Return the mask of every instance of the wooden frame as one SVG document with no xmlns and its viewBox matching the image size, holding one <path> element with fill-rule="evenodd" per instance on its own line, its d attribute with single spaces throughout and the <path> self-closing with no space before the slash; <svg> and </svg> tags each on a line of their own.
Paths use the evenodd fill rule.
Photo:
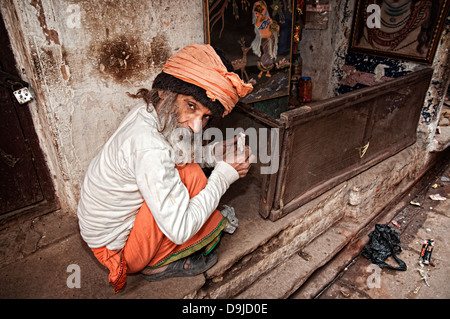
<svg viewBox="0 0 450 319">
<path fill-rule="evenodd" d="M 224 118 L 224 128 L 233 127 L 237 128 L 262 127 L 279 129 L 279 170 L 269 175 L 258 174 L 260 162 L 253 165 L 251 172 L 261 186 L 259 214 L 263 217 L 275 221 L 290 213 L 325 192 L 415 143 L 417 136 L 417 128 L 426 95 L 433 72 L 433 68 L 425 68 L 386 82 L 347 93 L 325 100 L 319 101 L 282 113 L 278 120 L 248 105 L 239 103 L 231 114 Z M 235 184 L 232 190 L 238 194 L 243 194 L 248 186 Z"/>
<path fill-rule="evenodd" d="M 448 13 L 450 0 L 404 0 L 395 2 L 388 0 L 357 0 L 355 12 L 352 36 L 349 51 L 392 58 L 431 64 L 433 60 L 441 32 Z"/>
<path fill-rule="evenodd" d="M 245 81 L 253 84 L 254 90 L 240 101 L 244 103 L 252 103 L 260 101 L 289 95 L 292 48 L 292 34 L 294 14 L 294 7 L 293 0 L 240 1 L 218 0 L 204 0 L 204 20 L 205 42 L 223 50 L 231 61 L 236 72 Z M 260 24 L 261 32 L 256 27 L 261 21 L 265 21 Z M 262 10 L 260 14 L 258 8 Z"/>
<path fill-rule="evenodd" d="M 423 105 L 433 72 L 430 67 L 387 82 L 357 90 L 329 99 L 312 103 L 307 106 L 282 113 L 281 118 L 285 123 L 284 149 L 281 155 L 278 183 L 271 212 L 269 217 L 273 220 L 280 218 L 339 184 L 347 180 L 416 142 L 417 129 Z"/>
</svg>

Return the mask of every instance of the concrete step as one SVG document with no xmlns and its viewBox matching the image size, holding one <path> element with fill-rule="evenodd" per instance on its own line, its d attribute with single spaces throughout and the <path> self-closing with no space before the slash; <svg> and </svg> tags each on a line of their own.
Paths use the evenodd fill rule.
<svg viewBox="0 0 450 319">
<path fill-rule="evenodd" d="M 350 234 L 347 230 L 340 227 L 338 222 L 337 226 L 333 226 L 300 251 L 294 254 L 286 261 L 278 266 L 269 273 L 261 278 L 247 289 L 235 297 L 238 299 L 281 299 L 287 298 L 295 292 L 311 275 L 314 271 L 328 262 L 336 253 L 340 251 L 343 247 L 351 238 Z"/>
</svg>

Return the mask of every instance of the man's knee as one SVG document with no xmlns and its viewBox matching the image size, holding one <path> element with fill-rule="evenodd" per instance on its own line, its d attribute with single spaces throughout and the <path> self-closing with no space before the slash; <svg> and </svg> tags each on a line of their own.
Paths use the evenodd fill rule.
<svg viewBox="0 0 450 319">
<path fill-rule="evenodd" d="M 190 163 L 181 167 L 177 167 L 180 175 L 181 180 L 188 190 L 191 196 L 195 196 L 199 192 L 206 186 L 207 182 L 207 178 L 204 173 L 200 166 L 196 163 Z"/>
</svg>

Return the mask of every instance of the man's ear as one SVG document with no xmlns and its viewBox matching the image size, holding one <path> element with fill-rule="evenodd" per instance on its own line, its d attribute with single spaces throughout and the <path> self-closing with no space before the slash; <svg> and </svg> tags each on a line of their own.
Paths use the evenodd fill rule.
<svg viewBox="0 0 450 319">
<path fill-rule="evenodd" d="M 163 90 L 159 89 L 158 92 L 158 94 L 159 98 L 163 99 L 164 98 L 167 96 L 167 92 Z"/>
</svg>

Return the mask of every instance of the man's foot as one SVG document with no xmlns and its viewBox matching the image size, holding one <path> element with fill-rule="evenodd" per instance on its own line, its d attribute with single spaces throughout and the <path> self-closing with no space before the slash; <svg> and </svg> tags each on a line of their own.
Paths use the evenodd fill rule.
<svg viewBox="0 0 450 319">
<path fill-rule="evenodd" d="M 144 275 L 151 275 L 161 273 L 165 271 L 168 267 L 170 265 L 168 265 L 161 267 L 157 268 L 153 268 L 147 267 L 145 268 L 140 272 Z M 184 260 L 184 269 L 190 269 L 190 260 L 189 258 L 185 258 L 181 260 Z"/>
<path fill-rule="evenodd" d="M 177 277 L 194 276 L 198 275 L 204 272 L 213 266 L 217 262 L 218 258 L 217 253 L 213 252 L 205 256 L 201 253 L 198 253 L 185 258 L 181 259 L 161 268 L 153 269 L 147 268 L 140 272 L 144 278 L 149 281 L 157 281 L 173 277 Z M 155 273 L 151 271 L 158 271 Z"/>
</svg>

